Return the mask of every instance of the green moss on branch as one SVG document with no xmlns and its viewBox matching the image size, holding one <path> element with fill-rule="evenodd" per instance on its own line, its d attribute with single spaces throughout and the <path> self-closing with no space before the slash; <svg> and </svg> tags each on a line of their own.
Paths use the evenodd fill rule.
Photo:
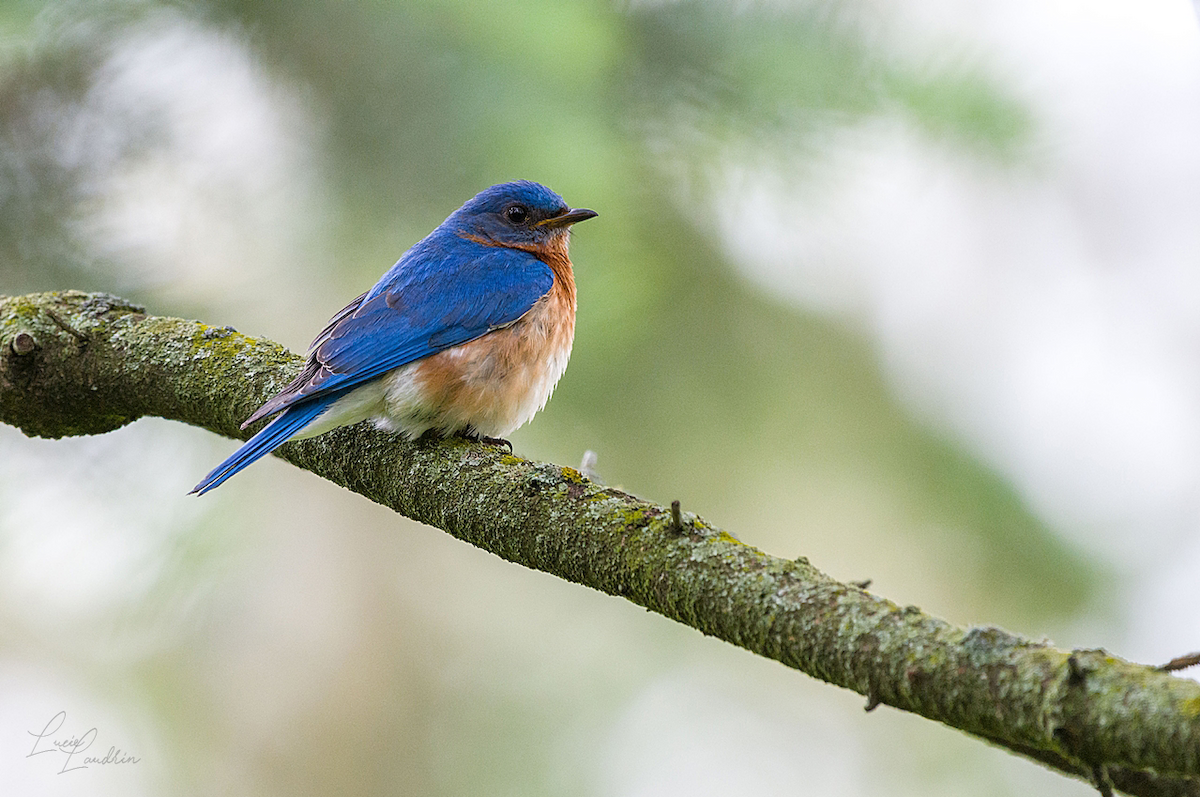
<svg viewBox="0 0 1200 797">
<path fill-rule="evenodd" d="M 1132 795 L 1200 795 L 1200 684 L 1096 651 L 1064 651 L 993 628 L 964 629 L 829 578 L 806 562 L 776 559 L 689 514 L 676 529 L 669 509 L 591 482 L 575 469 L 528 461 L 491 446 L 458 439 L 409 443 L 361 425 L 279 448 L 278 456 L 406 515 L 517 563 L 614 595 L 868 698 L 870 707 L 883 703 L 947 724 L 1077 777 L 1093 780 L 1098 772 Z M 67 292 L 0 298 L 0 420 L 41 438 L 107 432 L 146 414 L 172 419 L 244 439 L 239 423 L 294 375 L 302 360 L 276 344 L 191 321 L 147 316 L 143 309 L 108 295 Z"/>
</svg>

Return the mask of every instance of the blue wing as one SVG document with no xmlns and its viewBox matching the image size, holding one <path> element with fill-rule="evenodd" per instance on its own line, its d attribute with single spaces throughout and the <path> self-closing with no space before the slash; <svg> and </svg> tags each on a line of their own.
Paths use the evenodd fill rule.
<svg viewBox="0 0 1200 797">
<path fill-rule="evenodd" d="M 243 426 L 311 397 L 358 386 L 395 368 L 450 347 L 473 340 L 494 329 L 513 323 L 528 311 L 552 286 L 553 274 L 545 263 L 525 251 L 477 244 L 456 238 L 462 245 L 436 247 L 423 242 L 408 253 L 369 291 L 346 307 L 313 342 L 305 368 L 295 380 L 251 416 Z"/>
<path fill-rule="evenodd" d="M 550 267 L 530 253 L 516 249 L 488 246 L 455 236 L 445 241 L 432 235 L 409 250 L 372 289 L 347 305 L 312 343 L 306 365 L 296 379 L 249 417 L 242 427 L 282 410 L 281 414 L 205 478 L 192 492 L 204 493 L 286 441 L 352 389 L 391 370 L 450 347 L 464 343 L 519 320 L 552 286 L 554 277 Z"/>
</svg>

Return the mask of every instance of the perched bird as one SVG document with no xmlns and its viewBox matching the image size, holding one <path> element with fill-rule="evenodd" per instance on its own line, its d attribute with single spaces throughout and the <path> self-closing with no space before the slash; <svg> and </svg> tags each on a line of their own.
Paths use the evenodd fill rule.
<svg viewBox="0 0 1200 797">
<path fill-rule="evenodd" d="M 338 312 L 311 345 L 304 368 L 293 381 L 251 415 L 241 428 L 277 413 L 277 417 L 204 478 L 191 492 L 203 494 L 288 440 L 310 437 L 370 418 L 382 428 L 414 438 L 430 431 L 502 438 L 532 418 L 545 405 L 567 365 L 574 334 L 576 291 L 568 250 L 569 227 L 599 214 L 589 209 L 571 209 L 558 194 L 535 182 L 517 181 L 493 186 L 476 195 L 403 255 L 374 286 Z"/>
</svg>

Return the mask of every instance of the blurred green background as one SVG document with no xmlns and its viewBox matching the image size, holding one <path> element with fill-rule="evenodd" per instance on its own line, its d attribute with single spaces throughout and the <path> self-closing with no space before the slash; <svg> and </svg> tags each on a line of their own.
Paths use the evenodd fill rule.
<svg viewBox="0 0 1200 797">
<path fill-rule="evenodd" d="M 512 438 L 520 455 L 576 466 L 589 448 L 605 481 L 662 503 L 673 499 L 775 556 L 805 556 L 839 579 L 871 578 L 878 593 L 964 624 L 995 624 L 1072 645 L 1116 644 L 1127 617 L 1113 603 L 1114 563 L 1054 529 L 1004 473 L 898 391 L 870 324 L 746 276 L 727 231 L 769 213 L 728 188 L 731 168 L 776 175 L 821 205 L 820 180 L 845 136 L 882 125 L 996 180 L 1044 166 L 1040 117 L 984 54 L 928 42 L 858 3 L 365 2 L 6 2 L 0 5 L 0 293 L 103 289 L 148 305 L 150 312 L 228 324 L 301 350 L 329 317 L 465 199 L 496 181 L 532 178 L 602 215 L 573 234 L 580 307 L 573 361 L 548 408 Z M 234 445 L 202 431 L 147 419 L 101 439 L 33 442 L 0 428 L 0 771 L 27 794 L 424 794 L 459 795 L 1088 794 L 1089 790 L 947 730 L 885 709 L 864 716 L 860 699 L 604 596 L 507 564 L 273 460 L 259 464 L 200 502 L 183 493 Z M 65 708 L 68 725 L 141 757 L 140 763 L 57 775 L 49 756 L 25 759 L 28 733 Z"/>
</svg>

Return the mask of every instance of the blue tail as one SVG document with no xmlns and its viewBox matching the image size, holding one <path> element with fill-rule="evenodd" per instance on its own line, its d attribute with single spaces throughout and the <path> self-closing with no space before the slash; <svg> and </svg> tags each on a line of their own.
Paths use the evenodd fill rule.
<svg viewBox="0 0 1200 797">
<path fill-rule="evenodd" d="M 217 487 L 241 470 L 280 446 L 312 421 L 339 398 L 339 394 L 335 394 L 292 405 L 240 447 L 236 452 L 210 472 L 189 494 L 201 495 Z"/>
</svg>

